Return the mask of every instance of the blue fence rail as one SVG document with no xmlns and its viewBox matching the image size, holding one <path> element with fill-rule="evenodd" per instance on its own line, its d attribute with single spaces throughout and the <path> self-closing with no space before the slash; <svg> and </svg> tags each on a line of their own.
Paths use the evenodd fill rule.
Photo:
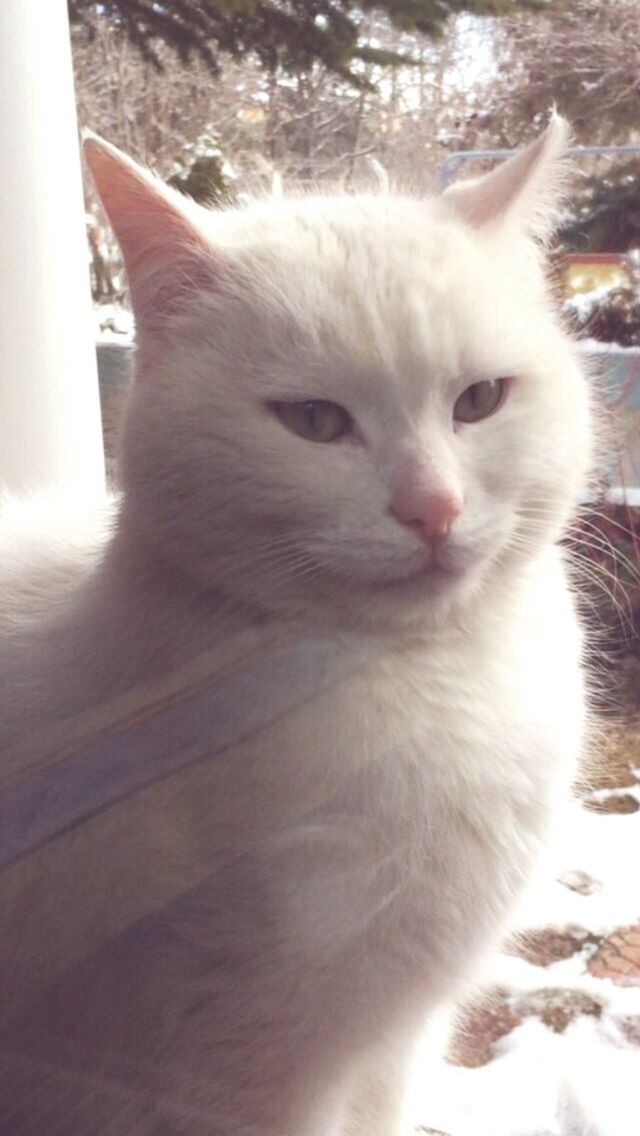
<svg viewBox="0 0 640 1136">
<path fill-rule="evenodd" d="M 479 162 L 503 160 L 518 152 L 513 149 L 494 149 L 478 151 L 459 151 L 449 156 L 441 165 L 438 172 L 438 186 L 441 191 L 454 180 L 459 167 L 472 162 Z M 601 157 L 640 156 L 640 146 L 630 145 L 626 146 L 598 147 L 574 147 L 567 150 L 566 157 L 573 160 L 595 157 Z"/>
</svg>

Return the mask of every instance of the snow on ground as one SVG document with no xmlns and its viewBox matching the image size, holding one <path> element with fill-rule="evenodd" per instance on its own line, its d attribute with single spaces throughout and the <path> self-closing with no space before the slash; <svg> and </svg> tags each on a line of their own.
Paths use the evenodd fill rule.
<svg viewBox="0 0 640 1136">
<path fill-rule="evenodd" d="M 592 812 L 576 802 L 567 805 L 560 823 L 554 845 L 548 849 L 537 879 L 523 899 L 517 918 L 518 927 L 575 924 L 595 933 L 605 933 L 622 924 L 631 924 L 640 921 L 640 811 L 627 814 Z M 590 891 L 587 895 L 571 888 L 572 874 L 590 878 L 584 882 Z M 617 790 L 595 790 L 592 797 L 613 796 Z M 640 788 L 632 785 L 623 789 L 626 794 L 635 796 Z"/>
<path fill-rule="evenodd" d="M 599 1036 L 587 1018 L 580 1017 L 562 1034 L 555 1034 L 534 1017 L 526 1020 L 496 1045 L 496 1057 L 485 1066 L 469 1069 L 441 1062 L 425 1066 L 424 1102 L 418 1116 L 432 1128 L 456 1136 L 638 1136 L 640 1125 L 637 1102 L 640 1052 L 637 1048 L 618 1046 Z"/>
<path fill-rule="evenodd" d="M 538 878 L 520 907 L 517 923 L 520 928 L 573 928 L 577 947 L 571 956 L 543 966 L 512 954 L 501 954 L 490 963 L 486 976 L 486 988 L 500 991 L 501 1011 L 515 1014 L 493 1046 L 491 1059 L 475 1068 L 447 1062 L 435 1050 L 433 1041 L 427 1038 L 417 1061 L 413 1106 L 422 1132 L 435 1131 L 452 1136 L 640 1136 L 640 969 L 635 977 L 598 977 L 587 968 L 607 937 L 618 928 L 640 927 L 640 812 L 604 814 L 590 811 L 576 803 L 567 806 L 556 845 L 548 852 Z M 556 995 L 572 1007 L 555 1029 L 541 1020 L 548 1013 Z M 631 796 L 638 800 L 638 788 L 631 786 Z"/>
</svg>

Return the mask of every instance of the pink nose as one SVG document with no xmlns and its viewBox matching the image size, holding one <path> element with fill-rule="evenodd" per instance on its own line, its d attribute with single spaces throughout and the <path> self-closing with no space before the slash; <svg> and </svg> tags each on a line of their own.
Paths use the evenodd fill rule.
<svg viewBox="0 0 640 1136">
<path fill-rule="evenodd" d="M 426 543 L 447 537 L 454 521 L 461 513 L 463 506 L 462 499 L 454 494 L 425 495 L 418 503 L 415 499 L 403 501 L 401 497 L 391 504 L 391 511 L 395 517 L 404 524 L 413 527 Z"/>
</svg>

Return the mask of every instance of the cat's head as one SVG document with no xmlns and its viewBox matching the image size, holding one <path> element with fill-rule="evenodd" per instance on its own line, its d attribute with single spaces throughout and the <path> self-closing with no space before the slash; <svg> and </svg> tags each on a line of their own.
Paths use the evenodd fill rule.
<svg viewBox="0 0 640 1136">
<path fill-rule="evenodd" d="M 88 140 L 88 160 L 125 257 L 137 325 L 137 368 L 122 444 L 123 521 L 153 553 L 179 566 L 202 586 L 271 607 L 299 608 L 371 622 L 429 620 L 471 600 L 484 585 L 532 556 L 561 533 L 590 465 L 590 413 L 587 387 L 574 353 L 548 303 L 538 244 L 549 224 L 559 156 L 566 142 L 566 125 L 555 117 L 537 142 L 481 179 L 453 187 L 440 198 L 424 201 L 389 195 L 286 199 L 223 213 L 206 210 L 165 187 L 103 142 Z"/>
</svg>

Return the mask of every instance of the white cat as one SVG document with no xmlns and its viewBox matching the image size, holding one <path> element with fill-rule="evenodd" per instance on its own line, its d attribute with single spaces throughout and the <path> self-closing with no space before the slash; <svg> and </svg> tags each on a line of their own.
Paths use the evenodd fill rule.
<svg viewBox="0 0 640 1136">
<path fill-rule="evenodd" d="M 108 539 L 24 552 L 10 524 L 3 542 L 2 732 L 14 783 L 50 764 L 56 777 L 71 753 L 98 762 L 102 794 L 144 759 L 146 764 L 125 805 L 104 797 L 85 853 L 72 787 L 41 794 L 16 830 L 3 901 L 7 987 L 22 991 L 5 1034 L 0 1116 L 14 1136 L 111 1132 L 230 1136 L 407 1136 L 404 1089 L 411 1053 L 430 1013 L 458 994 L 477 956 L 500 935 L 580 751 L 584 716 L 581 639 L 558 543 L 592 462 L 590 394 L 573 348 L 550 308 L 539 249 L 551 226 L 565 126 L 556 116 L 538 141 L 493 172 L 428 202 L 393 196 L 286 199 L 226 213 L 208 212 L 170 191 L 104 142 L 89 140 L 87 158 L 125 257 L 138 329 L 137 366 L 121 447 L 121 493 Z M 139 709 L 173 673 L 242 639 L 250 671 L 228 665 L 223 688 L 209 680 L 199 710 L 168 697 L 161 719 Z M 133 698 L 139 699 L 123 742 L 110 729 L 95 732 L 95 714 Z M 25 830 L 53 809 L 69 823 L 32 840 L 30 872 L 18 853 Z M 25 1064 L 48 1071 L 33 1101 L 16 1084 Z M 75 850 L 59 887 L 45 884 L 70 843 Z"/>
</svg>

